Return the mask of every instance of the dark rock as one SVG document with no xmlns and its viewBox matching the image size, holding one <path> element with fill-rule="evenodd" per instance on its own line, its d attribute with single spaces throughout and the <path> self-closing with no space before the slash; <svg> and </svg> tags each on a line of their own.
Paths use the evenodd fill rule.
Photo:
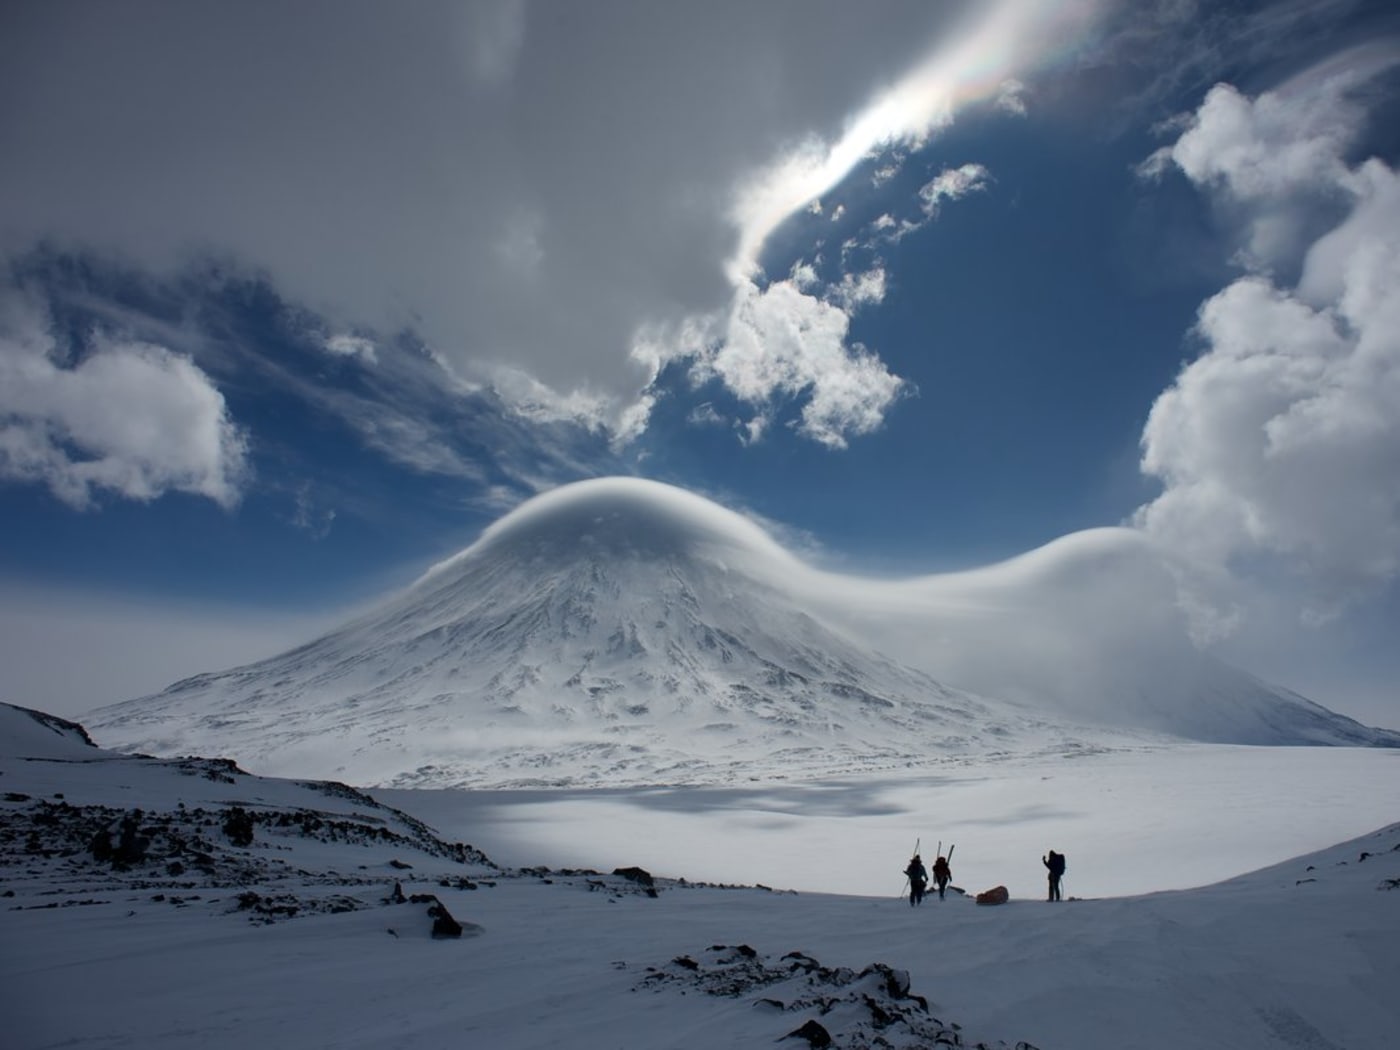
<svg viewBox="0 0 1400 1050">
<path fill-rule="evenodd" d="M 143 861 L 151 839 L 140 834 L 140 825 L 143 815 L 142 810 L 136 809 L 127 814 L 122 820 L 119 833 L 119 841 L 112 858 L 114 868 L 124 870 Z"/>
<path fill-rule="evenodd" d="M 614 869 L 613 874 L 648 888 L 654 887 L 654 880 L 652 874 L 639 867 L 634 866 Z"/>
<path fill-rule="evenodd" d="M 674 963 L 686 969 L 694 971 L 698 971 L 700 967 L 698 962 L 688 956 L 680 956 L 673 959 Z"/>
<path fill-rule="evenodd" d="M 110 830 L 103 828 L 95 832 L 89 844 L 89 851 L 96 862 L 103 863 L 110 861 L 115 853 L 111 838 Z"/>
<path fill-rule="evenodd" d="M 807 972 L 811 972 L 820 968 L 820 963 L 813 958 L 801 952 L 794 951 L 782 956 L 783 960 L 793 960 L 792 969 L 801 969 Z"/>
<path fill-rule="evenodd" d="M 412 869 L 412 865 L 397 859 L 393 859 L 389 861 L 389 865 L 395 869 L 404 870 Z"/>
<path fill-rule="evenodd" d="M 812 1048 L 824 1048 L 832 1046 L 832 1038 L 829 1032 L 821 1024 L 814 1020 L 808 1020 L 799 1028 L 787 1034 L 784 1039 L 797 1038 L 805 1039 Z"/>
<path fill-rule="evenodd" d="M 240 806 L 232 806 L 225 813 L 222 829 L 231 844 L 238 847 L 246 847 L 252 844 L 254 837 L 254 824 L 252 816 Z"/>
<path fill-rule="evenodd" d="M 428 908 L 428 915 L 434 919 L 431 935 L 434 939 L 459 938 L 462 934 L 463 928 L 440 902 L 435 899 L 435 903 Z"/>
<path fill-rule="evenodd" d="M 870 1013 L 873 1022 L 877 1028 L 887 1027 L 897 1019 L 897 1015 L 886 1010 L 873 998 L 865 995 L 864 1002 Z"/>
</svg>

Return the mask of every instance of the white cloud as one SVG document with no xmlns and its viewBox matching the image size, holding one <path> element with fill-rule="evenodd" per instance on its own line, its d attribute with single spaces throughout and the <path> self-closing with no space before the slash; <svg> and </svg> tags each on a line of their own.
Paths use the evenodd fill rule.
<svg viewBox="0 0 1400 1050">
<path fill-rule="evenodd" d="M 877 304 L 883 301 L 887 288 L 887 278 L 885 270 L 878 266 L 861 273 L 843 273 L 840 283 L 831 290 L 830 298 L 849 314 L 863 305 Z"/>
<path fill-rule="evenodd" d="M 722 344 L 696 367 L 717 377 L 739 398 L 762 409 L 775 397 L 808 396 L 797 429 L 802 434 L 831 448 L 845 448 L 849 436 L 870 433 L 882 423 L 884 414 L 905 384 L 871 353 L 846 343 L 850 316 L 837 305 L 802 292 L 793 281 L 779 281 L 761 289 L 749 282 L 739 289 L 725 328 Z M 762 427 L 749 433 L 751 442 L 761 436 Z"/>
<path fill-rule="evenodd" d="M 337 515 L 336 509 L 330 508 L 321 509 L 316 504 L 309 484 L 303 484 L 297 488 L 293 495 L 294 509 L 291 524 L 309 534 L 313 540 L 318 541 L 327 537 L 330 533 Z"/>
<path fill-rule="evenodd" d="M 1024 117 L 1029 112 L 1025 99 L 1027 88 L 1026 83 L 1014 78 L 1009 78 L 999 85 L 995 103 L 996 108 L 1011 115 Z"/>
<path fill-rule="evenodd" d="M 902 166 L 903 158 L 899 157 L 891 162 L 875 169 L 871 174 L 871 185 L 878 189 L 898 175 Z"/>
<path fill-rule="evenodd" d="M 604 396 L 580 390 L 560 393 L 521 370 L 502 366 L 493 373 L 493 387 L 514 412 L 523 418 L 542 423 L 573 422 L 593 431 L 606 428 L 613 417 L 615 409 L 612 400 Z"/>
<path fill-rule="evenodd" d="M 374 343 L 369 339 L 344 333 L 328 336 L 323 345 L 327 351 L 338 356 L 355 357 L 372 364 L 377 362 L 377 355 Z"/>
<path fill-rule="evenodd" d="M 919 148 L 935 133 L 951 125 L 958 106 L 1001 94 L 1017 73 L 1040 59 L 1043 35 L 1052 32 L 1060 39 L 1073 39 L 1076 29 L 1098 15 L 1094 5 L 1031 4 L 1020 0 L 1002 0 L 976 8 L 976 19 L 949 33 L 921 63 L 849 120 L 841 135 L 830 142 L 819 135 L 807 135 L 777 159 L 740 184 L 731 215 L 739 231 L 739 244 L 727 268 L 734 283 L 755 275 L 766 240 L 782 222 L 842 180 L 859 163 L 888 149 Z"/>
<path fill-rule="evenodd" d="M 1278 88 L 1250 99 L 1229 83 L 1213 86 L 1195 113 L 1163 125 L 1163 129 L 1182 131 L 1174 143 L 1157 151 L 1138 168 L 1145 177 L 1158 177 L 1174 166 L 1198 186 L 1208 190 L 1230 219 L 1241 227 L 1238 263 L 1262 273 L 1297 261 L 1318 233 L 1318 223 L 1330 223 L 1351 202 L 1353 174 L 1345 157 L 1364 126 L 1367 115 L 1355 89 L 1373 75 L 1397 61 L 1397 55 L 1360 50 L 1347 53 L 1302 74 Z"/>
<path fill-rule="evenodd" d="M 922 209 L 927 216 L 936 218 L 944 201 L 955 201 L 971 193 L 983 190 L 991 179 L 991 173 L 981 164 L 969 163 L 954 169 L 945 169 L 921 188 L 919 194 Z"/>
<path fill-rule="evenodd" d="M 800 261 L 795 264 L 790 272 L 790 279 L 799 290 L 807 292 L 820 286 L 821 280 L 815 268 L 809 263 Z"/>
<path fill-rule="evenodd" d="M 724 425 L 727 421 L 714 407 L 711 402 L 705 402 L 693 408 L 686 419 L 691 425 L 706 426 Z"/>
<path fill-rule="evenodd" d="M 62 362 L 39 305 L 12 297 L 0 306 L 0 478 L 44 484 L 60 499 L 78 509 L 92 506 L 99 491 L 145 502 L 174 490 L 204 496 L 227 508 L 237 504 L 248 469 L 246 436 L 231 420 L 223 397 L 206 374 L 185 357 L 150 343 L 126 342 L 95 333 L 84 358 L 73 364 Z"/>
<path fill-rule="evenodd" d="M 990 98 L 1004 80 L 1078 46 L 1095 4 L 952 0 L 933 9 L 914 0 L 892 0 L 881 19 L 839 4 L 794 32 L 793 9 L 787 4 L 605 5 L 534 18 L 522 0 L 375 8 L 329 22 L 310 5 L 281 5 L 265 16 L 240 5 L 167 5 L 136 0 L 122 11 L 96 4 L 79 25 L 43 4 L 0 42 L 0 97 L 19 100 L 3 131 L 7 192 L 0 195 L 0 250 L 20 254 L 39 243 L 111 254 L 165 278 L 206 249 L 264 273 L 283 296 L 325 317 L 335 332 L 392 333 L 409 328 L 475 382 L 503 364 L 529 374 L 561 397 L 634 399 L 647 382 L 627 352 L 644 329 L 682 326 L 690 315 L 726 314 L 737 276 L 747 277 L 770 232 L 873 155 L 888 173 L 964 105 Z M 1039 44 L 1050 34 L 1071 44 L 1051 58 Z M 295 42 L 315 38 L 325 45 L 311 53 Z"/>
<path fill-rule="evenodd" d="M 1251 256 L 1262 270 L 1260 231 L 1307 229 L 1318 196 L 1347 201 L 1351 210 L 1343 222 L 1308 246 L 1302 260 L 1298 287 L 1282 287 L 1265 272 L 1242 277 L 1201 306 L 1197 331 L 1206 348 L 1154 405 L 1142 439 L 1144 471 L 1163 482 L 1163 494 L 1139 510 L 1135 522 L 1204 573 L 1193 580 L 1194 598 L 1217 607 L 1231 575 L 1285 573 L 1307 619 L 1323 620 L 1367 590 L 1400 578 L 1400 350 L 1400 176 L 1376 159 L 1352 169 L 1343 158 L 1359 116 L 1334 77 L 1295 82 L 1295 91 L 1247 99 L 1231 88 L 1215 87 L 1169 155 L 1194 182 L 1250 209 Z M 1286 245 L 1276 238 L 1268 243 L 1275 253 Z"/>
</svg>

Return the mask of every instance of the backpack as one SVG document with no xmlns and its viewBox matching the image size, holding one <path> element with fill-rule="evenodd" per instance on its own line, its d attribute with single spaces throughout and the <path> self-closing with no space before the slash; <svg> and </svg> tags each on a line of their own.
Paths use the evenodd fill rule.
<svg viewBox="0 0 1400 1050">
<path fill-rule="evenodd" d="M 1058 876 L 1062 876 L 1067 869 L 1066 859 L 1064 854 L 1051 851 L 1049 860 L 1050 870 Z"/>
</svg>

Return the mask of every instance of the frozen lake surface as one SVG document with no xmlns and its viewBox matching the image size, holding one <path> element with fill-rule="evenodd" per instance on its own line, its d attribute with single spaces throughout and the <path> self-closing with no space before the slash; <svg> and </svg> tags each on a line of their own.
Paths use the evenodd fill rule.
<svg viewBox="0 0 1400 1050">
<path fill-rule="evenodd" d="M 528 791 L 375 791 L 377 796 L 426 820 L 445 835 L 474 842 L 504 864 L 595 867 L 636 864 L 658 874 L 700 881 L 760 883 L 778 888 L 875 896 L 900 892 L 903 866 L 917 841 L 930 861 L 939 842 L 955 845 L 954 883 L 972 891 L 1004 883 L 1015 897 L 1042 897 L 1045 883 L 1040 857 L 1051 848 L 1067 854 L 1066 895 L 1085 897 L 1118 896 L 1209 884 L 1371 831 L 1400 816 L 1400 751 L 1378 749 L 1183 746 L 914 770 L 902 775 L 796 783 L 756 782 L 751 786 Z"/>
</svg>

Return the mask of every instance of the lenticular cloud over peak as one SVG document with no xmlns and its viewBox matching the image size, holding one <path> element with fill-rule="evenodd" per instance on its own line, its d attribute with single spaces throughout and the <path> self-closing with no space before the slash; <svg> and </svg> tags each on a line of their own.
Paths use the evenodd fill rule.
<svg viewBox="0 0 1400 1050">
<path fill-rule="evenodd" d="M 604 478 L 562 487 L 525 503 L 486 530 L 481 539 L 360 620 L 284 655 L 243 668 L 186 679 L 159 694 L 96 711 L 92 724 L 107 742 L 154 753 L 218 752 L 276 771 L 406 786 L 704 783 L 891 769 L 1052 748 L 1141 746 L 1146 734 L 1241 743 L 1400 743 L 1400 735 L 1369 729 L 1209 658 L 1191 645 L 1172 600 L 1168 575 L 1143 539 L 1120 529 L 1080 534 L 990 569 L 903 581 L 871 580 L 825 572 L 797 560 L 753 521 L 689 492 L 635 478 Z"/>
<path fill-rule="evenodd" d="M 659 482 L 629 477 L 606 477 L 564 485 L 529 500 L 487 528 L 475 544 L 427 572 L 422 584 L 489 550 L 512 549 L 528 557 L 548 551 L 564 556 L 606 553 L 659 556 L 678 555 L 737 558 L 752 566 L 798 568 L 797 560 L 750 519 L 688 491 Z"/>
</svg>

